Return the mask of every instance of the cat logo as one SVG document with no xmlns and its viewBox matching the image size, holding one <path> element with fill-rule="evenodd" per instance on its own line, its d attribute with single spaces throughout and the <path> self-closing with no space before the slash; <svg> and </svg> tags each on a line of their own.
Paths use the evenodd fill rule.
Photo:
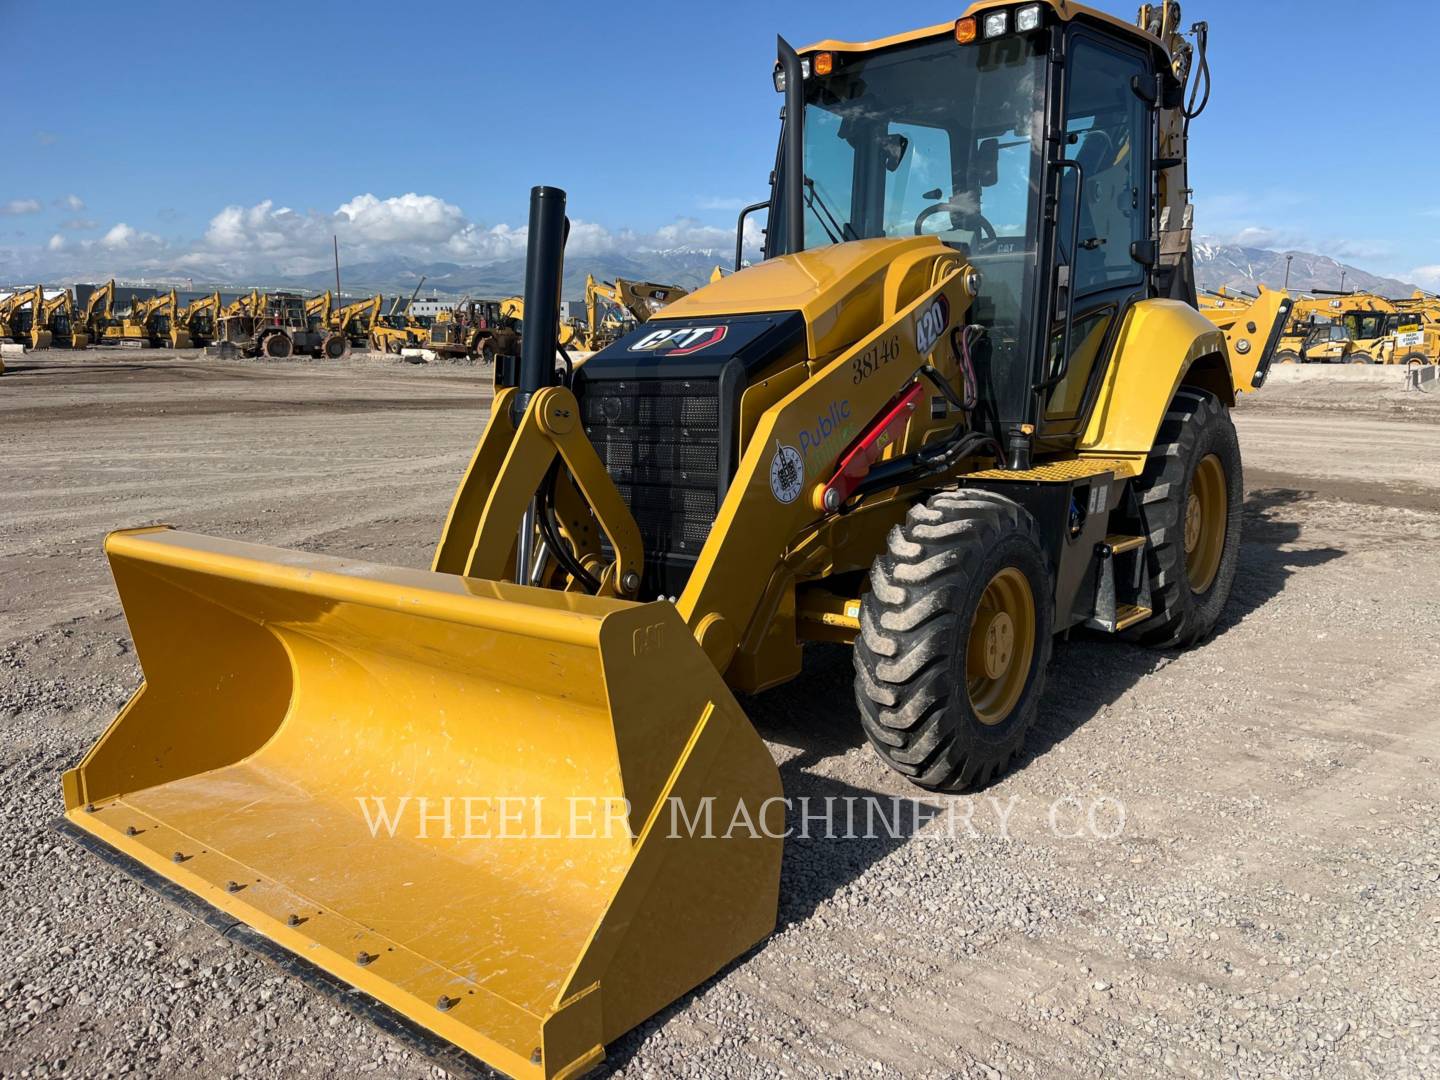
<svg viewBox="0 0 1440 1080">
<path fill-rule="evenodd" d="M 724 325 L 690 326 L 667 329 L 657 329 L 646 333 L 628 347 L 628 352 L 645 352 L 668 356 L 682 356 L 689 355 L 719 343 L 726 337 L 728 327 Z"/>
</svg>

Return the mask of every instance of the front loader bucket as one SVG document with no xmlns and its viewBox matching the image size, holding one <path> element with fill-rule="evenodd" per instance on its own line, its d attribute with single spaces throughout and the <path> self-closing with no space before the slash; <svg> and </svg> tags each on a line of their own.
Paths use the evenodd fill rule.
<svg viewBox="0 0 1440 1080">
<path fill-rule="evenodd" d="M 512 1076 L 568 1076 L 601 1060 L 605 1044 L 709 977 L 774 929 L 783 824 L 778 773 L 769 753 L 674 608 L 387 567 L 214 539 L 161 528 L 115 533 L 106 546 L 146 681 L 77 768 L 63 777 L 68 818 L 75 826 L 465 1051 Z"/>
</svg>

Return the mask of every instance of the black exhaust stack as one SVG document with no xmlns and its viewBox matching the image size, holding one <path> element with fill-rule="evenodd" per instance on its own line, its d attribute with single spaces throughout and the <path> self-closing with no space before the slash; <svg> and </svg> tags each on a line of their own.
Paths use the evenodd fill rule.
<svg viewBox="0 0 1440 1080">
<path fill-rule="evenodd" d="M 531 189 L 524 296 L 524 317 L 518 385 L 513 414 L 517 424 L 531 398 L 537 391 L 554 383 L 559 324 L 559 313 L 564 249 L 568 233 L 565 191 L 556 187 L 536 186 Z"/>
</svg>

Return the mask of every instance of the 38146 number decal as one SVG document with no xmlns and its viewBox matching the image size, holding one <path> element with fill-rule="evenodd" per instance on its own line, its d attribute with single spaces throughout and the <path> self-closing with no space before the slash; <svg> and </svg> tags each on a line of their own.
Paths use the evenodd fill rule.
<svg viewBox="0 0 1440 1080">
<path fill-rule="evenodd" d="M 852 383 L 859 384 L 898 357 L 900 349 L 900 339 L 898 334 L 893 334 L 873 344 L 852 361 Z"/>
</svg>

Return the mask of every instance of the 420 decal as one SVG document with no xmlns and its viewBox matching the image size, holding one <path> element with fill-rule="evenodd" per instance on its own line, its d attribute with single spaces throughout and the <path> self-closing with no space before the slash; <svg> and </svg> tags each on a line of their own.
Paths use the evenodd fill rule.
<svg viewBox="0 0 1440 1080">
<path fill-rule="evenodd" d="M 876 342 L 852 360 L 852 382 L 858 384 L 877 372 L 892 361 L 898 358 L 900 351 L 900 338 L 897 332 Z"/>
</svg>

